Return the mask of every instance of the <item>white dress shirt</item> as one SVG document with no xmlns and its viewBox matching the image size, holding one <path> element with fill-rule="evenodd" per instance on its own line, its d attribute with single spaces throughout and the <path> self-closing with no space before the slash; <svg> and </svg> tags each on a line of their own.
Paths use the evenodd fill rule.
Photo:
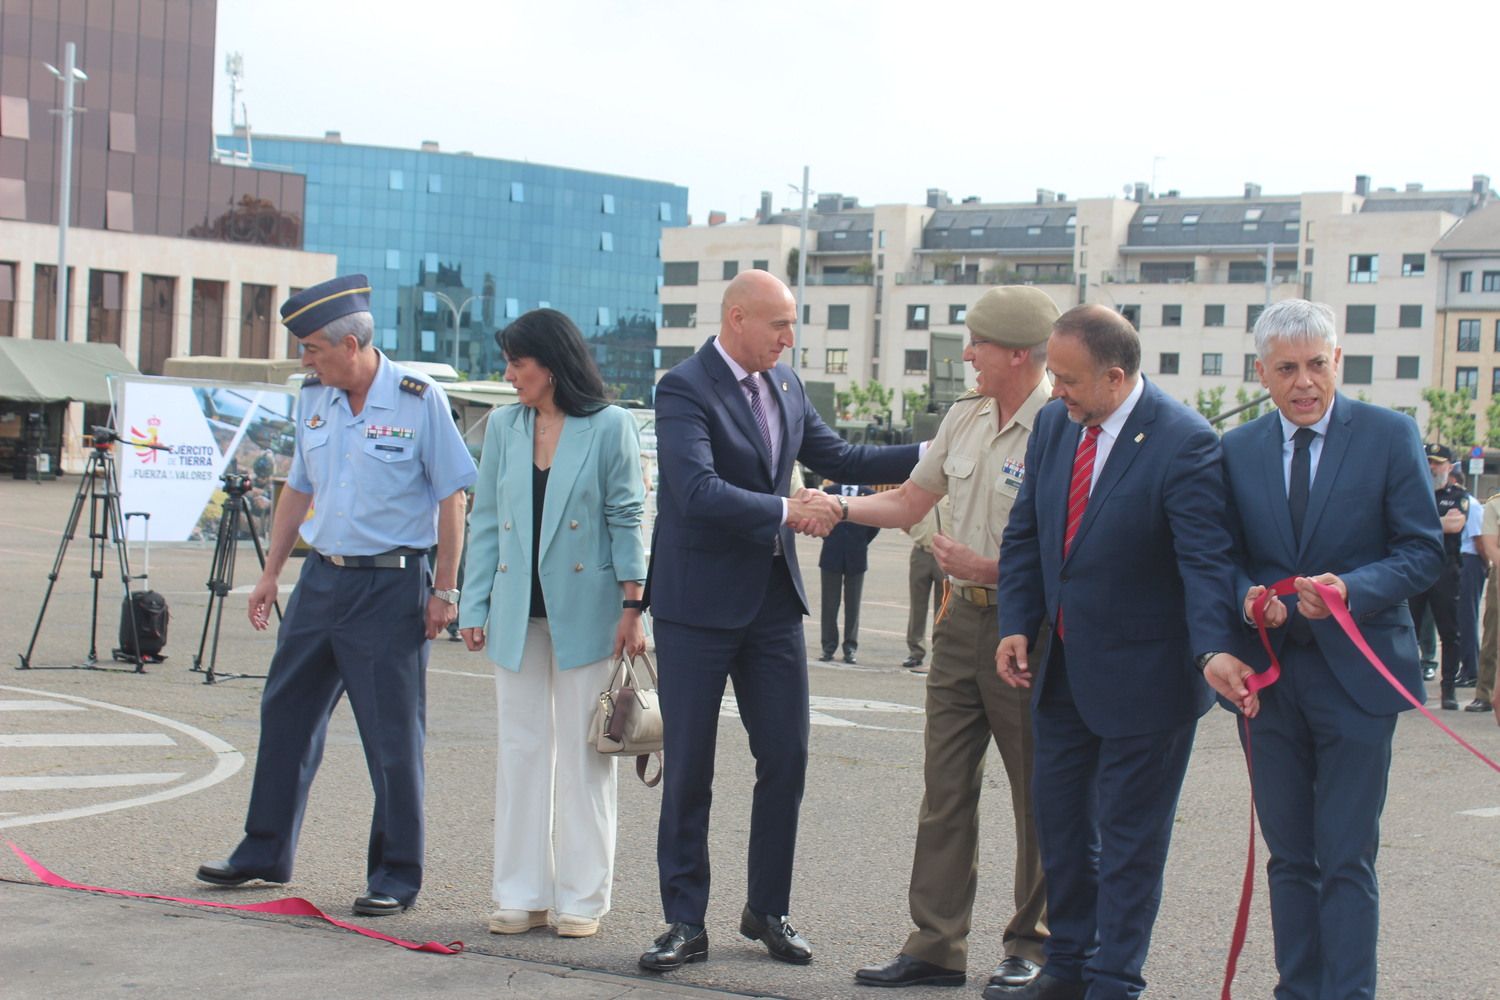
<svg viewBox="0 0 1500 1000">
<path fill-rule="evenodd" d="M 1318 422 L 1310 426 L 1315 435 L 1309 446 L 1309 487 L 1315 482 L 1324 441 L 1330 424 L 1334 403 L 1330 405 Z M 1283 462 L 1284 484 L 1289 496 L 1292 457 L 1295 449 L 1294 436 L 1299 427 L 1278 411 L 1284 437 L 1283 446 Z"/>
<path fill-rule="evenodd" d="M 1096 441 L 1096 452 L 1090 485 L 1090 496 L 1097 484 L 1106 462 L 1119 435 L 1130 415 L 1142 396 L 1144 389 L 1144 379 L 1138 375 L 1134 386 L 1125 399 L 1100 425 L 1100 433 Z M 1084 438 L 1080 437 L 1080 445 Z"/>
</svg>

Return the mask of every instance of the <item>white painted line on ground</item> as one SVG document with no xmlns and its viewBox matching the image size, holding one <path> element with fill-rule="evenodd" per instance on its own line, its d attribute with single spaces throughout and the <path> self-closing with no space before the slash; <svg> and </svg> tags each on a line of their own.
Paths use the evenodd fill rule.
<svg viewBox="0 0 1500 1000">
<path fill-rule="evenodd" d="M 218 737 L 190 725 L 155 714 L 80 697 L 39 690 L 0 685 L 0 690 L 25 695 L 58 698 L 84 706 L 117 712 L 150 721 L 177 731 L 200 743 L 215 756 L 215 765 L 209 774 L 188 782 L 135 798 L 96 804 L 52 812 L 0 818 L 0 828 L 13 827 L 86 817 L 112 811 L 157 803 L 190 794 L 210 787 L 231 777 L 244 766 L 244 756 L 232 746 Z"/>
<path fill-rule="evenodd" d="M 1487 807 L 1460 811 L 1459 815 L 1466 815 L 1487 818 L 1500 818 L 1500 807 Z"/>
<path fill-rule="evenodd" d="M 55 701 L 38 699 L 14 700 L 6 699 L 0 701 L 0 712 L 13 711 L 61 711 L 76 712 L 87 711 L 83 707 Z"/>
<path fill-rule="evenodd" d="M 0 734 L 0 748 L 51 748 L 84 747 L 175 746 L 177 742 L 164 733 L 82 733 L 34 734 Z"/>
<path fill-rule="evenodd" d="M 431 668 L 429 668 L 429 673 L 489 680 L 494 680 L 494 673 L 483 674 Z"/>
<path fill-rule="evenodd" d="M 0 776 L 0 791 L 45 791 L 124 787 L 168 784 L 184 776 L 180 773 L 142 773 L 22 777 Z"/>
</svg>

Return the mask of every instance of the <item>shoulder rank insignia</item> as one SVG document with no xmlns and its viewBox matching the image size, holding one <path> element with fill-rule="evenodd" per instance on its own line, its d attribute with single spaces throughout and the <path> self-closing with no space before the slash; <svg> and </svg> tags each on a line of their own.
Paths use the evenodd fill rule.
<svg viewBox="0 0 1500 1000">
<path fill-rule="evenodd" d="M 318 386 L 322 385 L 320 377 L 315 373 L 304 376 L 301 384 L 303 388 L 314 386 Z"/>
<path fill-rule="evenodd" d="M 976 388 L 967 391 L 956 398 L 953 402 L 964 402 L 976 399 L 983 398 Z"/>
<path fill-rule="evenodd" d="M 409 376 L 404 376 L 399 383 L 399 388 L 403 391 L 420 397 L 424 395 L 428 388 L 428 383 L 420 379 Z"/>
</svg>

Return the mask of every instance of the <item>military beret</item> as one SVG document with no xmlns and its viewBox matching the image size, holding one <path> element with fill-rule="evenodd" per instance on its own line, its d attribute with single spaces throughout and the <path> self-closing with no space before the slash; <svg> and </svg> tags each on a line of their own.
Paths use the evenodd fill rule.
<svg viewBox="0 0 1500 1000">
<path fill-rule="evenodd" d="M 974 336 L 1010 348 L 1029 348 L 1045 342 L 1060 314 L 1051 298 L 1032 286 L 1001 286 L 989 290 L 967 311 L 965 323 Z"/>
<path fill-rule="evenodd" d="M 332 279 L 304 289 L 287 299 L 280 309 L 282 322 L 297 338 L 303 338 L 322 329 L 335 320 L 353 313 L 370 311 L 369 297 L 371 290 L 368 278 L 361 273 Z"/>
<path fill-rule="evenodd" d="M 1425 446 L 1425 452 L 1429 461 L 1438 461 L 1451 463 L 1453 460 L 1453 455 L 1450 449 L 1446 446 L 1435 443 L 1430 443 Z"/>
</svg>

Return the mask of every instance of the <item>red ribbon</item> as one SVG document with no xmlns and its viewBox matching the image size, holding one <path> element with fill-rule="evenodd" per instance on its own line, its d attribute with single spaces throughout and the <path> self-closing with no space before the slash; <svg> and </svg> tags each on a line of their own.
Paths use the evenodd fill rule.
<svg viewBox="0 0 1500 1000">
<path fill-rule="evenodd" d="M 1367 644 L 1337 589 L 1329 585 L 1310 581 L 1332 616 L 1355 647 L 1386 682 L 1432 723 L 1493 770 L 1500 773 L 1500 766 L 1450 729 L 1397 679 Z M 1249 720 L 1242 715 L 1246 762 L 1251 788 L 1249 847 L 1239 903 L 1221 993 L 1221 1000 L 1231 1000 L 1231 987 L 1245 939 L 1254 881 L 1256 816 L 1253 793 L 1253 768 L 1251 750 Z M 1269 669 L 1246 678 L 1246 686 L 1252 694 L 1277 683 L 1281 672 L 1280 664 L 1270 641 L 1264 615 L 1265 608 L 1272 599 L 1296 594 L 1295 577 L 1288 577 L 1271 586 L 1258 597 L 1252 608 L 1252 616 L 1269 659 Z"/>
<path fill-rule="evenodd" d="M 78 884 L 56 875 L 29 856 L 14 843 L 6 842 L 11 849 L 42 883 L 52 887 L 109 894 L 124 897 L 159 900 L 205 907 L 291 916 L 306 916 L 320 918 L 336 926 L 364 936 L 396 945 L 414 951 L 448 955 L 459 954 L 465 948 L 461 941 L 452 942 L 447 946 L 434 942 L 419 944 L 389 936 L 330 916 L 306 899 L 291 897 L 251 904 L 234 904 L 204 900 L 197 900 Z"/>
</svg>

